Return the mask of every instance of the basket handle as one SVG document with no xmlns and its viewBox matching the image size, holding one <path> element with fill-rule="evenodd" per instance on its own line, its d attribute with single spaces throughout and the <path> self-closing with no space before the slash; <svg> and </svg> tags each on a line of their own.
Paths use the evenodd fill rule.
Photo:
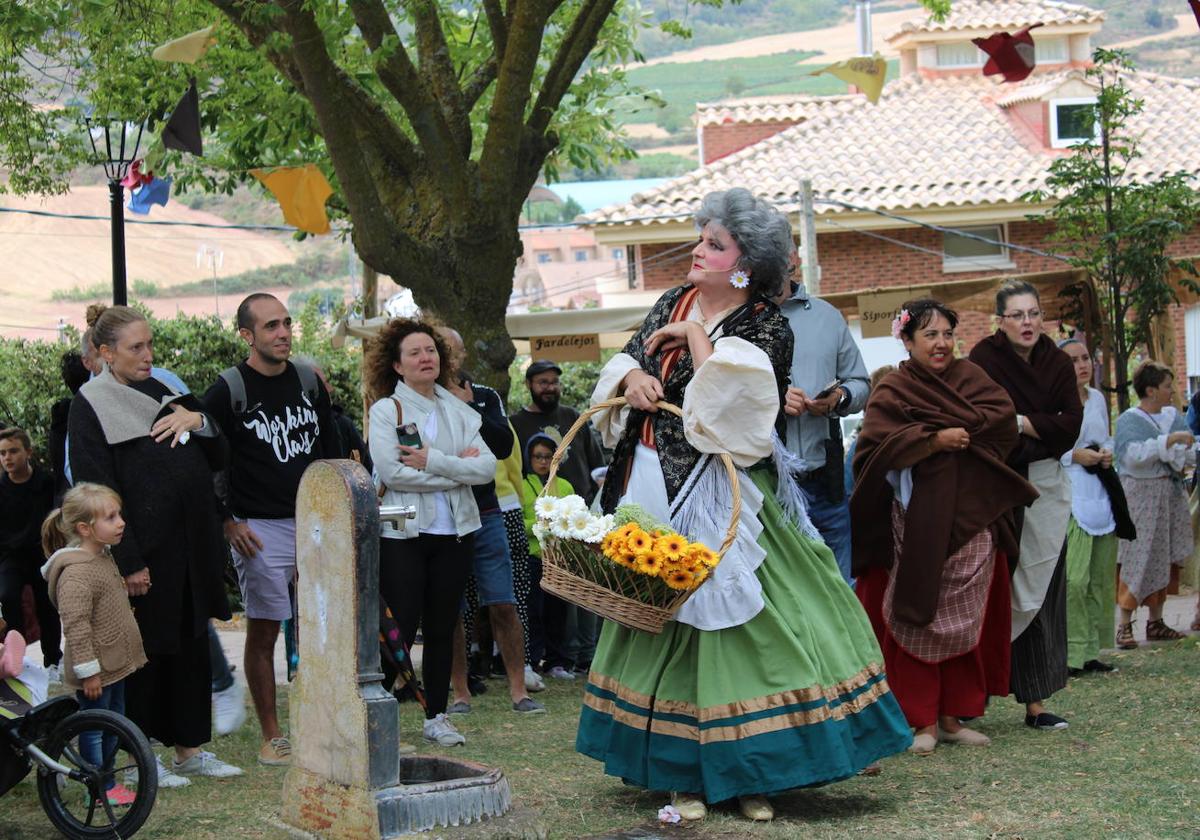
<svg viewBox="0 0 1200 840">
<path fill-rule="evenodd" d="M 541 495 L 546 495 L 553 484 L 560 463 L 570 444 L 592 416 L 604 410 L 620 408 L 627 404 L 626 397 L 617 397 L 594 404 L 583 412 L 563 436 L 562 441 L 552 457 L 549 473 L 543 487 Z M 731 521 L 724 538 L 717 552 L 718 557 L 723 557 L 730 547 L 736 537 L 742 506 L 741 493 L 736 468 L 730 456 L 723 452 L 717 455 L 725 470 L 729 480 L 732 493 Z M 683 413 L 681 408 L 664 401 L 659 401 L 654 404 L 659 408 L 681 417 Z"/>
</svg>

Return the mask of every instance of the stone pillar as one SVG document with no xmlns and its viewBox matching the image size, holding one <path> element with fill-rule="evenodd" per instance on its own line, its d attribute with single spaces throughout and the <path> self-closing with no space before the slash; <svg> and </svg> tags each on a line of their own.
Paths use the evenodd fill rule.
<svg viewBox="0 0 1200 840">
<path fill-rule="evenodd" d="M 291 691 L 290 711 L 293 752 L 284 787 L 282 817 L 287 824 L 331 838 L 380 838 L 377 795 L 399 783 L 398 707 L 396 701 L 381 685 L 378 634 L 379 513 L 374 486 L 367 472 L 353 461 L 319 461 L 308 468 L 299 487 L 296 509 L 300 667 Z"/>
</svg>

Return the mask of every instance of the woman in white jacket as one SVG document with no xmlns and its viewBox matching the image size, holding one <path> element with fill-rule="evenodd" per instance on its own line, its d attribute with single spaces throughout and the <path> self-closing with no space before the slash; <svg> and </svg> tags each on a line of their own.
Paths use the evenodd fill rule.
<svg viewBox="0 0 1200 840">
<path fill-rule="evenodd" d="M 475 411 L 444 388 L 442 383 L 449 370 L 447 349 L 433 327 L 419 320 L 395 319 L 385 326 L 366 352 L 366 380 L 372 394 L 379 398 L 369 410 L 369 446 L 377 479 L 384 486 L 383 505 L 413 505 L 418 513 L 398 527 L 389 521 L 381 527 L 380 590 L 410 646 L 420 625 L 424 631 L 423 676 L 427 702 L 424 740 L 451 747 L 466 741 L 445 716 L 451 667 L 453 631 L 473 559 L 473 534 L 481 525 L 471 486 L 493 480 L 497 462 L 480 435 L 481 418 Z"/>
</svg>

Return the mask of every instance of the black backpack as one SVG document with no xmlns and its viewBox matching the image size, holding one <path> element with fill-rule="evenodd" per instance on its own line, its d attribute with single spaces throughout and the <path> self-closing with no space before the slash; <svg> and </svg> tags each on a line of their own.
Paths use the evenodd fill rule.
<svg viewBox="0 0 1200 840">
<path fill-rule="evenodd" d="M 243 414 L 247 411 L 247 400 L 245 382 L 240 370 L 236 365 L 222 371 L 219 376 L 226 383 L 230 393 L 231 408 L 235 416 Z M 301 361 L 292 360 L 292 364 L 297 372 L 304 392 L 311 404 L 316 407 L 320 385 L 319 379 L 314 368 L 310 365 Z"/>
</svg>

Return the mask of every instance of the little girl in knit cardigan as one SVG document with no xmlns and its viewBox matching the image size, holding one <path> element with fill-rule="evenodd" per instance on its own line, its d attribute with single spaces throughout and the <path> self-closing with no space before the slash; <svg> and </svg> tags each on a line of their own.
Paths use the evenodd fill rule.
<svg viewBox="0 0 1200 840">
<path fill-rule="evenodd" d="M 124 580 L 107 547 L 120 543 L 124 530 L 120 498 L 114 490 L 98 484 L 79 483 L 65 495 L 62 507 L 51 512 L 42 525 L 42 544 L 48 560 L 41 570 L 49 585 L 49 594 L 62 620 L 65 643 L 63 683 L 76 690 L 81 709 L 105 709 L 124 715 L 125 703 L 124 679 L 146 663 L 140 632 L 129 603 Z M 111 765 L 116 747 L 116 736 L 105 736 L 102 745 L 100 732 L 84 732 L 80 738 L 81 753 L 88 762 L 96 766 Z M 110 776 L 107 785 L 109 804 L 129 805 L 136 796 Z"/>
</svg>

